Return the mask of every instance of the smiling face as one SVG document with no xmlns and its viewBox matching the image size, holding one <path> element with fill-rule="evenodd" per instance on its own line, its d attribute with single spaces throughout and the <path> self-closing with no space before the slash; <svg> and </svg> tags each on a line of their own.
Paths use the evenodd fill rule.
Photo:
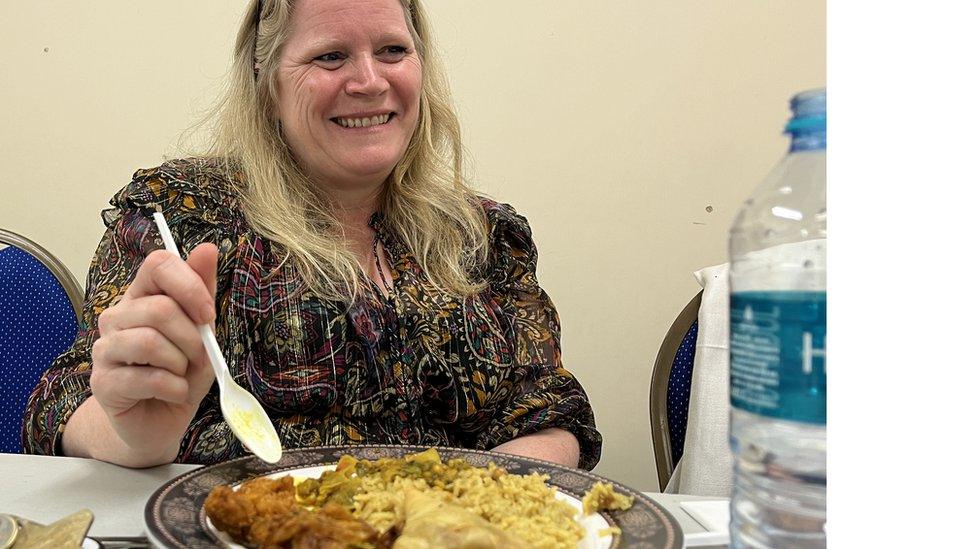
<svg viewBox="0 0 976 549">
<path fill-rule="evenodd" d="M 296 159 L 314 182 L 328 189 L 370 188 L 383 182 L 403 155 L 417 126 L 422 80 L 421 63 L 399 0 L 298 0 L 291 15 L 289 36 L 283 46 L 277 78 L 278 94 L 278 112 L 285 140 Z"/>
</svg>

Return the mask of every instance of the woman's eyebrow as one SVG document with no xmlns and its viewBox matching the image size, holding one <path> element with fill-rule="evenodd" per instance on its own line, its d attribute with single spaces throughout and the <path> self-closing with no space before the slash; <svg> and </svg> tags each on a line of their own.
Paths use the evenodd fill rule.
<svg viewBox="0 0 976 549">
<path fill-rule="evenodd" d="M 305 44 L 305 48 L 314 50 L 333 49 L 338 49 L 343 45 L 343 41 L 339 39 L 327 36 L 313 36 L 308 39 Z"/>
<path fill-rule="evenodd" d="M 379 35 L 373 40 L 380 42 L 412 42 L 412 38 L 408 32 L 395 31 L 397 32 L 385 32 Z"/>
<path fill-rule="evenodd" d="M 305 47 L 311 49 L 340 49 L 347 41 L 335 37 L 324 35 L 310 37 L 305 44 Z M 412 38 L 408 32 L 392 31 L 381 33 L 371 38 L 371 42 L 384 44 L 393 43 L 412 43 Z"/>
</svg>

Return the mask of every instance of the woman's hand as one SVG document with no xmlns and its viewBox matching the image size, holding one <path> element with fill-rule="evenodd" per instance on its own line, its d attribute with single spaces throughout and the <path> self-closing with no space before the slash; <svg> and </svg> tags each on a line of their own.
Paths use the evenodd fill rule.
<svg viewBox="0 0 976 549">
<path fill-rule="evenodd" d="M 68 422 L 63 443 L 65 451 L 132 466 L 145 466 L 171 462 L 176 457 L 182 437 L 214 379 L 197 326 L 215 321 L 214 301 L 217 251 L 213 244 L 202 244 L 192 251 L 186 262 L 162 249 L 148 255 L 121 300 L 101 313 L 98 321 L 100 336 L 92 346 L 91 389 L 99 411 L 89 399 Z"/>
</svg>

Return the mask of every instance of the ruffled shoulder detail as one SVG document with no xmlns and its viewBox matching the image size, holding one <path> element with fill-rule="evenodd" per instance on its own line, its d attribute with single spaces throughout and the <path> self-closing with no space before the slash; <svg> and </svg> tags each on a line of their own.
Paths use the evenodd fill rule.
<svg viewBox="0 0 976 549">
<path fill-rule="evenodd" d="M 481 203 L 487 217 L 489 236 L 489 248 L 487 278 L 488 283 L 497 288 L 501 287 L 531 291 L 537 289 L 537 282 L 535 276 L 537 261 L 537 250 L 532 238 L 531 228 L 526 218 L 518 213 L 511 205 L 497 202 L 483 197 Z"/>
<path fill-rule="evenodd" d="M 244 176 L 238 172 L 229 174 L 221 161 L 209 159 L 174 159 L 154 168 L 136 170 L 131 182 L 119 191 L 109 202 L 114 208 L 103 211 L 102 216 L 106 226 L 112 226 L 125 210 L 137 209 L 149 217 L 157 209 L 163 212 L 170 224 L 178 224 L 185 220 L 226 227 L 241 217 L 237 189 Z"/>
</svg>

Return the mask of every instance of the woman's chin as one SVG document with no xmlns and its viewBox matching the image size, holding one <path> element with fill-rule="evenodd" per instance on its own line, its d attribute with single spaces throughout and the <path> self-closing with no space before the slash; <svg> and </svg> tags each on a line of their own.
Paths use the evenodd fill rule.
<svg viewBox="0 0 976 549">
<path fill-rule="evenodd" d="M 391 162 L 385 162 L 383 163 L 357 163 L 344 165 L 339 171 L 341 175 L 334 177 L 329 177 L 328 180 L 332 181 L 338 187 L 350 188 L 373 185 L 381 183 L 388 177 L 395 167 L 395 163 Z"/>
<path fill-rule="evenodd" d="M 367 156 L 361 156 L 344 164 L 342 171 L 355 179 L 363 179 L 384 178 L 391 173 L 396 165 L 398 157 L 371 158 Z"/>
</svg>

